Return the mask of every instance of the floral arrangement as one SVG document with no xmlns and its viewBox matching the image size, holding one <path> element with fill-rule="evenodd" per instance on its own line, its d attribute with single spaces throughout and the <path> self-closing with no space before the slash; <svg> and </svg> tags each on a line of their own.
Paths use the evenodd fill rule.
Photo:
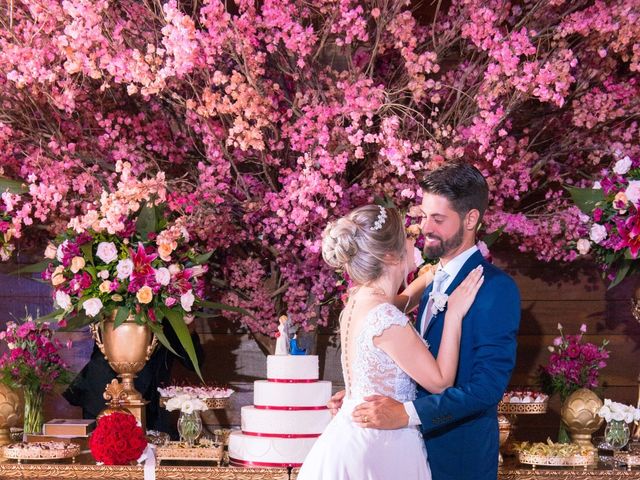
<svg viewBox="0 0 640 480">
<path fill-rule="evenodd" d="M 71 375 L 66 364 L 61 357 L 59 352 L 63 347 L 60 341 L 54 338 L 54 333 L 48 323 L 35 323 L 31 317 L 27 316 L 24 320 L 17 322 L 7 322 L 6 330 L 0 332 L 0 340 L 6 343 L 7 348 L 0 358 L 0 381 L 15 388 L 22 388 L 25 400 L 24 423 L 24 431 L 28 433 L 40 433 L 44 421 L 43 410 L 44 394 L 52 391 L 57 384 L 65 384 L 70 381 Z M 71 340 L 65 347 L 71 348 Z"/>
<path fill-rule="evenodd" d="M 603 418 L 606 422 L 617 421 L 628 423 L 640 420 L 640 409 L 632 406 L 616 402 L 613 402 L 609 399 L 604 399 L 604 405 L 598 410 L 598 415 Z"/>
<path fill-rule="evenodd" d="M 514 404 L 519 403 L 523 403 L 527 404 L 532 403 L 543 403 L 548 401 L 548 395 L 541 392 L 528 389 L 522 390 L 513 390 L 507 391 L 503 394 L 502 403 L 510 403 Z"/>
<path fill-rule="evenodd" d="M 100 418 L 96 427 L 89 438 L 89 447 L 92 455 L 97 462 L 108 465 L 127 465 L 140 458 L 148 443 L 141 427 L 134 416 L 128 413 L 115 412 Z"/>
<path fill-rule="evenodd" d="M 576 203 L 584 213 L 583 217 L 584 225 L 582 230 L 585 236 L 576 241 L 576 248 L 580 254 L 593 253 L 594 257 L 603 267 L 604 272 L 613 287 L 638 268 L 638 255 L 640 251 L 640 156 L 634 159 L 617 150 L 615 162 L 608 168 L 602 170 L 591 188 L 570 190 Z"/>
<path fill-rule="evenodd" d="M 605 338 L 600 347 L 592 343 L 583 343 L 583 335 L 587 330 L 586 324 L 581 325 L 579 335 L 565 335 L 561 324 L 557 324 L 561 335 L 554 339 L 553 345 L 548 347 L 551 353 L 548 364 L 540 367 L 539 377 L 543 392 L 548 394 L 559 393 L 562 401 L 575 391 L 581 388 L 593 389 L 598 387 L 599 373 L 602 368 L 606 367 L 606 361 L 609 357 L 609 351 L 605 348 L 608 342 Z"/>
<path fill-rule="evenodd" d="M 166 410 L 171 411 L 179 410 L 180 412 L 189 414 L 198 411 L 205 411 L 209 408 L 205 402 L 200 398 L 187 394 L 181 394 L 168 399 L 165 406 Z"/>
<path fill-rule="evenodd" d="M 228 398 L 234 393 L 233 389 L 221 387 L 199 386 L 169 386 L 165 387 L 160 387 L 157 389 L 161 397 L 167 398 L 171 398 L 184 395 L 190 396 L 194 398 L 204 399 L 223 398 Z"/>
<path fill-rule="evenodd" d="M 205 263 L 211 255 L 199 253 L 189 245 L 190 236 L 180 218 L 171 224 L 160 214 L 162 205 L 166 200 L 166 188 L 163 174 L 140 180 L 131 175 L 131 164 L 119 161 L 115 170 L 122 176 L 115 192 L 102 194 L 99 207 L 71 220 L 69 228 L 45 250 L 46 264 L 42 277 L 51 283 L 57 309 L 47 317 L 54 317 L 62 327 L 74 328 L 98 321 L 110 315 L 114 315 L 116 328 L 131 316 L 139 324 L 147 324 L 162 343 L 172 350 L 161 328 L 166 320 L 172 326 L 199 374 L 193 343 L 187 327 L 193 320 L 197 308 L 214 305 L 204 300 L 204 274 L 208 268 Z"/>
<path fill-rule="evenodd" d="M 9 385 L 18 386 L 31 390 L 52 391 L 55 385 L 68 383 L 70 379 L 70 373 L 67 365 L 62 359 L 59 352 L 63 347 L 60 341 L 54 337 L 54 332 L 50 327 L 49 323 L 35 323 L 31 317 L 27 316 L 24 320 L 17 322 L 7 322 L 6 330 L 0 332 L 0 340 L 6 343 L 7 348 L 0 358 L 0 381 Z M 71 340 L 66 345 L 67 349 L 71 347 Z"/>
<path fill-rule="evenodd" d="M 12 223 L 54 236 L 66 229 L 68 220 L 92 208 L 104 188 L 114 190 L 116 162 L 129 161 L 134 172 L 167 173 L 167 210 L 185 216 L 192 239 L 215 253 L 217 279 L 225 291 L 224 301 L 255 313 L 224 312 L 232 320 L 239 320 L 253 332 L 274 335 L 282 312 L 308 332 L 329 319 L 330 302 L 337 297 L 336 273 L 322 264 L 319 234 L 327 221 L 384 195 L 403 208 L 420 200 L 418 180 L 424 171 L 461 157 L 477 165 L 489 180 L 492 202 L 484 221 L 487 233 L 501 229 L 519 250 L 534 253 L 540 260 L 572 260 L 580 256 L 574 247 L 581 234 L 580 212 L 566 193 L 565 185 L 584 186 L 585 177 L 597 173 L 617 149 L 632 158 L 640 156 L 638 109 L 640 57 L 636 0 L 608 2 L 457 0 L 415 10 L 406 2 L 294 0 L 254 2 L 184 2 L 117 2 L 74 0 L 42 0 L 36 8 L 29 2 L 11 2 L 9 20 L 0 22 L 0 89 L 3 109 L 0 121 L 0 165 L 2 174 L 26 185 L 23 203 L 12 212 Z"/>
</svg>

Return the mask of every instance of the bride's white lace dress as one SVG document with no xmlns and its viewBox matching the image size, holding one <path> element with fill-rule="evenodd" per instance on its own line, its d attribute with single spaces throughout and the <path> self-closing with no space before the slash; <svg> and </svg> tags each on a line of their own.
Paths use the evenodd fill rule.
<svg viewBox="0 0 640 480">
<path fill-rule="evenodd" d="M 393 305 L 384 302 L 367 313 L 361 330 L 354 339 L 353 358 L 350 362 L 352 384 L 348 385 L 348 377 L 345 362 L 345 347 L 342 351 L 342 364 L 347 394 L 342 407 L 317 441 L 305 461 L 298 475 L 298 480 L 387 480 L 409 479 L 414 480 L 431 480 L 423 438 L 415 426 L 394 430 L 380 430 L 363 428 L 353 423 L 351 416 L 353 410 L 366 396 L 378 394 L 390 397 L 400 402 L 414 400 L 416 392 L 416 386 L 412 379 L 398 367 L 388 355 L 373 344 L 374 338 L 393 325 L 405 326 L 409 319 Z"/>
</svg>

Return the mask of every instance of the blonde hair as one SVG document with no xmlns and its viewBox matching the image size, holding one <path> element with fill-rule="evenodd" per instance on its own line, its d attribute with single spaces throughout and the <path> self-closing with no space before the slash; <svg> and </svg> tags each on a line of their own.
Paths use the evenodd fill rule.
<svg viewBox="0 0 640 480">
<path fill-rule="evenodd" d="M 344 270 L 356 284 L 365 285 L 380 278 L 384 271 L 384 266 L 389 263 L 389 255 L 394 261 L 405 257 L 405 242 L 406 236 L 402 218 L 397 209 L 385 208 L 386 218 L 379 228 L 375 228 L 381 214 L 381 207 L 377 205 L 367 205 L 358 208 L 341 218 L 328 224 L 323 233 L 322 240 L 322 254 L 326 263 L 334 268 Z"/>
</svg>

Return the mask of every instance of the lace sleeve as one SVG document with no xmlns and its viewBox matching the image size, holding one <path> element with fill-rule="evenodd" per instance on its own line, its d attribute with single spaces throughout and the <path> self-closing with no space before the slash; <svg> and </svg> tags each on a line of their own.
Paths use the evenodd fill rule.
<svg viewBox="0 0 640 480">
<path fill-rule="evenodd" d="M 385 303 L 379 306 L 374 313 L 368 326 L 368 337 L 372 339 L 382 334 L 387 329 L 392 326 L 397 325 L 403 327 L 409 323 L 408 317 L 392 304 Z"/>
</svg>

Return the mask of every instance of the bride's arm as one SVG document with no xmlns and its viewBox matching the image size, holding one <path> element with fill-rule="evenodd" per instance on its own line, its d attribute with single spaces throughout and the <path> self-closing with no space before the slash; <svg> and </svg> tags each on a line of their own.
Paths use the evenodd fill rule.
<svg viewBox="0 0 640 480">
<path fill-rule="evenodd" d="M 419 306 L 420 300 L 425 289 L 425 288 L 433 282 L 435 268 L 428 268 L 422 274 L 418 276 L 399 294 L 394 298 L 393 303 L 399 310 L 405 313 L 409 313 Z"/>
<path fill-rule="evenodd" d="M 473 302 L 478 291 L 483 282 L 482 269 L 476 269 L 470 273 L 449 298 L 442 338 L 437 359 L 434 358 L 413 327 L 408 324 L 403 327 L 393 326 L 387 329 L 379 336 L 374 339 L 374 344 L 390 356 L 398 366 L 429 392 L 438 393 L 443 391 L 454 383 L 458 362 L 462 320 Z"/>
</svg>

